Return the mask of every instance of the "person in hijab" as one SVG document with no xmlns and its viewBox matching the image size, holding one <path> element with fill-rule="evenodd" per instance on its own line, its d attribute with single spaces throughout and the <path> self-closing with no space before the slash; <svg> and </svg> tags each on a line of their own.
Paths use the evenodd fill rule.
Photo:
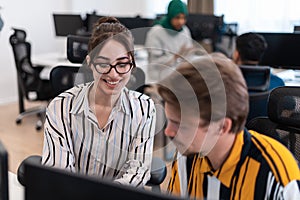
<svg viewBox="0 0 300 200">
<path fill-rule="evenodd" d="M 152 27 L 147 34 L 145 45 L 146 49 L 147 47 L 149 66 L 148 64 L 147 74 L 152 81 L 157 81 L 165 77 L 166 74 L 162 72 L 167 68 L 176 65 L 176 63 L 180 57 L 184 57 L 188 50 L 192 48 L 192 42 L 191 33 L 186 25 L 186 19 L 188 12 L 186 4 L 179 0 L 172 0 L 168 6 L 167 14 Z"/>
</svg>

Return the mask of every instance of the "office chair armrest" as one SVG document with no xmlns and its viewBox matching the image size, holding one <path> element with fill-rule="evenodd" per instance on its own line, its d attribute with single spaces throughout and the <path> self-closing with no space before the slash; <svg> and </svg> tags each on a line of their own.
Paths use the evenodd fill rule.
<svg viewBox="0 0 300 200">
<path fill-rule="evenodd" d="M 166 176 L 167 170 L 165 162 L 161 159 L 157 157 L 153 157 L 151 167 L 151 177 L 149 181 L 148 181 L 146 185 L 148 186 L 152 186 L 159 185 L 163 182 Z"/>
<path fill-rule="evenodd" d="M 24 177 L 25 169 L 25 164 L 28 162 L 33 163 L 33 162 L 38 164 L 41 163 L 42 157 L 38 155 L 32 155 L 28 157 L 22 161 L 18 168 L 17 173 L 17 178 L 20 184 L 24 186 L 26 185 L 26 181 Z"/>
<path fill-rule="evenodd" d="M 42 65 L 33 65 L 34 68 L 37 72 L 38 70 L 38 74 L 39 73 L 46 67 Z"/>
<path fill-rule="evenodd" d="M 39 76 L 39 71 L 37 70 L 34 69 L 36 68 L 33 68 L 31 61 L 28 57 L 23 57 L 25 58 L 22 58 L 19 62 L 18 66 L 23 69 L 19 70 L 21 71 L 32 74 L 36 77 L 38 78 Z M 27 63 L 28 65 L 27 67 L 23 65 Z"/>
<path fill-rule="evenodd" d="M 147 186 L 151 186 L 160 185 L 164 180 L 166 176 L 167 171 L 165 162 L 161 159 L 156 157 L 153 157 L 151 167 L 151 177 L 149 181 L 147 182 Z M 42 157 L 38 155 L 31 155 L 22 161 L 18 168 L 17 173 L 17 178 L 21 185 L 25 186 L 26 185 L 26 181 L 24 177 L 25 167 L 26 162 L 30 162 L 31 163 L 33 162 L 38 164 L 41 163 Z"/>
</svg>

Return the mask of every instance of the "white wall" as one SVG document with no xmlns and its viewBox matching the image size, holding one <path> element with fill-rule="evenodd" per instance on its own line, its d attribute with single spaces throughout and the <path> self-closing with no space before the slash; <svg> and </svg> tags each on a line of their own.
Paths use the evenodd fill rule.
<svg viewBox="0 0 300 200">
<path fill-rule="evenodd" d="M 132 16 L 141 15 L 145 13 L 146 9 L 146 4 L 144 4 L 148 1 L 142 0 L 96 0 L 98 1 L 92 0 L 88 0 L 82 1 L 78 0 L 74 0 L 72 10 L 76 11 L 91 12 L 95 10 L 100 15 L 121 16 L 125 15 L 126 16 Z"/>
<path fill-rule="evenodd" d="M 0 103 L 4 103 L 17 100 L 17 89 L 16 72 L 12 49 L 9 43 L 9 38 L 12 33 L 11 27 L 24 28 L 27 32 L 27 38 L 32 44 L 32 54 L 48 52 L 56 50 L 62 46 L 61 40 L 54 37 L 54 28 L 52 16 L 52 11 L 61 11 L 68 10 L 70 6 L 69 1 L 53 0 L 44 1 L 36 0 L 28 0 L 24 1 L 18 0 L 1 0 L 0 5 L 2 8 L 0 11 L 1 16 L 4 22 L 4 26 L 0 34 Z"/>
<path fill-rule="evenodd" d="M 73 0 L 72 11 L 80 11 L 91 12 L 95 10 L 99 15 L 120 16 L 130 16 L 135 17 L 133 16 L 139 15 L 143 17 L 154 18 L 156 14 L 161 13 L 165 13 L 168 4 L 171 0 L 87 0 L 83 1 L 77 0 Z"/>
<path fill-rule="evenodd" d="M 100 14 L 115 16 L 131 16 L 140 15 L 146 17 L 154 17 L 156 13 L 163 13 L 169 0 L 84 0 L 25 0 L 2 0 L 0 3 L 1 8 L 0 13 L 5 25 L 0 33 L 0 104 L 1 104 L 13 101 L 17 101 L 17 89 L 16 72 L 12 49 L 9 43 L 9 37 L 13 32 L 10 27 L 24 28 L 27 32 L 27 37 L 32 46 L 32 54 L 38 54 L 57 51 L 63 52 L 65 49 L 65 38 L 61 38 L 55 37 L 55 34 L 52 13 L 59 13 L 63 12 L 72 13 L 79 13 L 83 15 L 87 12 L 91 12 L 95 10 Z"/>
</svg>

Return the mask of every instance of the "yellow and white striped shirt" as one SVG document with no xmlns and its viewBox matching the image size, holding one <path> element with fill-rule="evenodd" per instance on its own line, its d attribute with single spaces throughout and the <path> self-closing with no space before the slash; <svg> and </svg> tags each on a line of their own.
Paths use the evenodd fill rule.
<svg viewBox="0 0 300 200">
<path fill-rule="evenodd" d="M 52 100 L 47 109 L 44 131 L 44 143 L 42 163 L 49 166 L 67 169 L 71 171 L 90 175 L 102 177 L 116 181 L 122 184 L 129 184 L 135 186 L 140 186 L 145 185 L 150 178 L 150 171 L 152 156 L 154 135 L 156 118 L 156 111 L 153 101 L 146 95 L 124 88 L 121 93 L 120 97 L 110 114 L 108 121 L 104 128 L 100 129 L 96 116 L 89 107 L 88 96 L 88 92 L 93 83 L 93 82 L 76 86 L 67 91 L 62 93 Z"/>
<path fill-rule="evenodd" d="M 296 161 L 293 156 L 285 146 L 271 138 L 257 133 L 253 131 L 242 131 L 237 135 L 236 140 L 228 158 L 218 170 L 213 171 L 208 159 L 206 158 L 200 158 L 197 154 L 190 159 L 177 153 L 177 158 L 173 163 L 171 177 L 168 187 L 170 193 L 192 198 L 207 199 L 211 200 L 218 199 L 296 199 L 300 199 L 300 172 Z M 191 168 L 190 173 L 187 173 L 187 161 L 190 161 Z"/>
</svg>

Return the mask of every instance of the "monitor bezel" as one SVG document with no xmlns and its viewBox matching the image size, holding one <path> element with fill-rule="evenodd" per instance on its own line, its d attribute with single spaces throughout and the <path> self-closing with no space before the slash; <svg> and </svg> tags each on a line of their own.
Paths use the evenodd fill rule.
<svg viewBox="0 0 300 200">
<path fill-rule="evenodd" d="M 65 14 L 53 13 L 53 19 L 55 31 L 55 35 L 57 36 L 61 36 L 65 37 L 71 34 L 72 35 L 76 35 L 80 30 L 84 28 L 84 23 L 82 18 L 80 14 Z M 69 21 L 72 26 L 72 30 L 66 31 L 66 23 L 63 23 L 61 22 L 62 20 L 67 21 Z"/>
<path fill-rule="evenodd" d="M 162 199 L 160 200 L 182 199 L 182 198 L 175 196 L 171 196 L 163 193 L 159 194 L 152 191 L 141 188 L 138 188 L 126 185 L 122 185 L 102 178 L 85 175 L 77 173 L 73 173 L 66 170 L 47 166 L 28 161 L 24 164 L 25 168 L 25 172 L 24 176 L 26 180 L 25 195 L 25 199 L 36 200 L 41 199 L 45 200 L 58 199 L 70 199 L 74 200 L 87 199 L 93 199 L 107 196 L 108 194 L 109 199 L 115 199 L 126 198 L 133 200 L 137 200 L 141 199 L 146 200 L 155 200 Z"/>
<path fill-rule="evenodd" d="M 0 142 L 0 200 L 8 200 L 9 198 L 8 177 L 8 153 L 5 147 L 1 141 Z"/>
<path fill-rule="evenodd" d="M 265 38 L 265 39 L 267 43 L 267 48 L 262 57 L 260 60 L 259 65 L 269 66 L 273 68 L 294 69 L 300 69 L 300 58 L 297 54 L 296 50 L 297 45 L 299 46 L 300 42 L 300 34 L 292 33 L 267 32 L 254 32 L 261 35 Z M 276 36 L 276 41 L 275 39 Z"/>
</svg>

